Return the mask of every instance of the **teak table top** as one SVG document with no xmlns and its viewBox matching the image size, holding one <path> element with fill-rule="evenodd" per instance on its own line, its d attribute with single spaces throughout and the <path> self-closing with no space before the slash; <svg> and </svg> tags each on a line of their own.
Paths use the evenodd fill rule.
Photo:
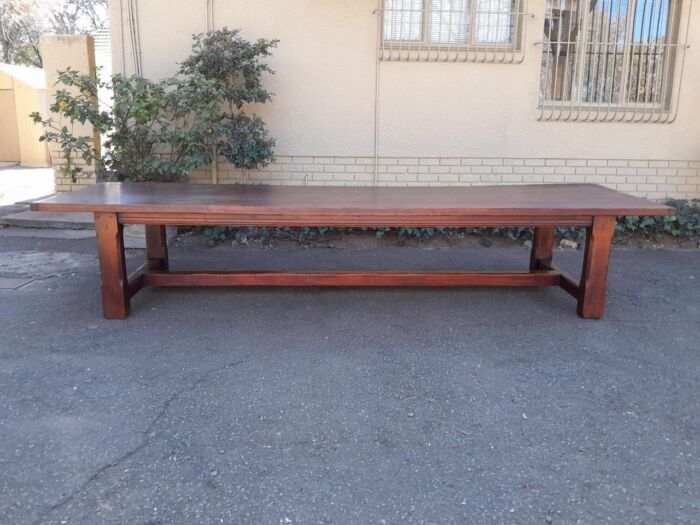
<svg viewBox="0 0 700 525">
<path fill-rule="evenodd" d="M 31 206 L 33 210 L 66 212 L 87 211 L 151 213 L 156 212 L 199 213 L 239 213 L 243 212 L 306 213 L 320 212 L 419 215 L 428 211 L 478 216 L 529 215 L 577 216 L 584 215 L 671 215 L 674 210 L 670 207 L 593 184 L 567 184 L 463 187 L 354 187 L 320 186 L 302 187 L 270 185 L 203 185 L 168 183 L 101 183 L 75 191 L 37 200 Z"/>
</svg>

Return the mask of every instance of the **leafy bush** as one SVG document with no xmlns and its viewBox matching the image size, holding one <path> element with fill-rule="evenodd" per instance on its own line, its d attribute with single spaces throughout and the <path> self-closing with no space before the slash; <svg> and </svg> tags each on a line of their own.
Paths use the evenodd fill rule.
<svg viewBox="0 0 700 525">
<path fill-rule="evenodd" d="M 82 74 L 70 69 L 59 73 L 58 82 L 65 87 L 56 92 L 49 111 L 62 117 L 43 119 L 39 112 L 31 115 L 33 120 L 44 125 L 45 131 L 41 139 L 59 145 L 64 159 L 62 173 L 74 181 L 85 171 L 80 159 L 87 165 L 95 165 L 99 177 L 104 180 L 161 181 L 184 181 L 192 172 L 213 163 L 217 152 L 222 154 L 238 168 L 254 168 L 264 166 L 272 159 L 274 143 L 260 117 L 246 115 L 241 108 L 247 103 L 266 103 L 273 96 L 262 87 L 262 74 L 271 71 L 263 61 L 277 41 L 262 40 L 252 44 L 239 37 L 238 31 L 223 30 L 194 36 L 192 54 L 181 66 L 177 76 L 156 82 L 141 77 L 114 75 L 109 82 L 101 82 L 96 77 Z M 104 149 L 95 147 L 92 136 L 75 136 L 76 124 L 91 124 L 96 131 L 107 136 Z M 112 110 L 99 111 L 98 92 L 105 87 L 113 94 Z"/>
<path fill-rule="evenodd" d="M 271 138 L 263 120 L 256 116 L 249 116 L 242 111 L 244 105 L 254 103 L 262 104 L 271 100 L 272 94 L 263 87 L 262 78 L 263 73 L 275 74 L 263 60 L 271 55 L 271 49 L 277 46 L 278 41 L 261 39 L 254 43 L 249 42 L 240 37 L 239 31 L 224 28 L 211 33 L 195 35 L 193 41 L 192 54 L 181 64 L 180 73 L 184 75 L 199 75 L 213 82 L 222 89 L 228 110 L 221 115 L 219 139 L 217 143 L 217 151 L 236 167 L 252 169 L 267 165 L 272 158 L 275 141 Z"/>
<path fill-rule="evenodd" d="M 675 208 L 677 212 L 674 216 L 656 217 L 644 217 L 628 216 L 618 221 L 616 232 L 619 235 L 640 234 L 647 238 L 656 238 L 663 234 L 667 234 L 679 239 L 694 239 L 700 244 L 700 199 L 695 199 L 691 201 L 681 200 L 671 200 L 666 203 Z"/>
<path fill-rule="evenodd" d="M 149 80 L 137 77 L 127 78 L 116 76 L 112 83 L 115 100 L 113 111 L 113 126 L 107 143 L 106 168 L 112 180 L 152 181 L 174 181 L 185 180 L 190 173 L 209 164 L 214 160 L 213 147 L 220 119 L 219 107 L 223 99 L 221 90 L 216 84 L 202 77 L 196 76 L 171 78 L 155 83 Z"/>
<path fill-rule="evenodd" d="M 99 151 L 94 148 L 94 136 L 76 136 L 74 130 L 76 123 L 84 124 L 89 122 L 97 134 L 107 132 L 111 129 L 112 119 L 107 113 L 97 111 L 97 94 L 100 84 L 95 77 L 80 74 L 70 68 L 65 71 L 59 72 L 58 82 L 67 87 L 74 87 L 78 92 L 77 96 L 64 89 L 57 90 L 49 109 L 52 113 L 62 115 L 62 121 L 58 122 L 53 118 L 44 119 L 39 112 L 34 112 L 29 116 L 35 123 L 42 124 L 44 128 L 44 134 L 38 140 L 58 144 L 61 150 L 64 161 L 60 169 L 64 177 L 70 178 L 74 181 L 83 171 L 82 165 L 76 163 L 76 159 L 80 158 L 89 165 L 96 163 L 100 166 L 101 162 Z"/>
<path fill-rule="evenodd" d="M 274 140 L 270 137 L 263 120 L 256 116 L 251 117 L 242 114 L 228 115 L 220 125 L 220 139 L 217 144 L 217 151 L 237 168 L 252 169 L 266 166 L 273 157 Z"/>
<path fill-rule="evenodd" d="M 88 165 L 95 164 L 98 175 L 102 180 L 171 181 L 185 180 L 191 172 L 213 162 L 213 146 L 220 120 L 219 107 L 223 100 L 223 93 L 213 82 L 198 76 L 166 79 L 160 82 L 153 82 L 145 78 L 114 75 L 110 81 L 105 83 L 92 76 L 80 74 L 70 69 L 59 73 L 58 81 L 66 87 L 57 91 L 50 110 L 62 116 L 58 121 L 52 117 L 45 120 L 37 113 L 32 114 L 33 121 L 44 125 L 45 131 L 40 139 L 58 144 L 64 157 L 63 174 L 74 181 L 83 173 L 83 167 L 74 160 L 81 157 Z M 103 150 L 95 148 L 92 136 L 75 136 L 74 128 L 77 123 L 88 123 L 108 137 Z M 112 111 L 100 111 L 96 103 L 98 90 L 108 88 L 114 95 Z"/>
</svg>

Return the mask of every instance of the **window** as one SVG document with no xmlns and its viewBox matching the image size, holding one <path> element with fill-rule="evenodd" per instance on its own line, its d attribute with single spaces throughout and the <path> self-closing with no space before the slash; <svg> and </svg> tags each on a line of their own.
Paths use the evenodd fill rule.
<svg viewBox="0 0 700 525">
<path fill-rule="evenodd" d="M 521 31 L 522 19 L 519 12 L 520 0 L 385 0 L 383 17 L 382 58 L 386 60 L 439 60 L 515 62 L 519 55 L 519 35 Z"/>
<path fill-rule="evenodd" d="M 676 0 L 547 0 L 543 46 L 540 102 L 543 120 L 594 120 L 663 121 L 670 120 L 673 97 L 673 76 L 677 47 L 677 20 L 680 2 Z"/>
</svg>

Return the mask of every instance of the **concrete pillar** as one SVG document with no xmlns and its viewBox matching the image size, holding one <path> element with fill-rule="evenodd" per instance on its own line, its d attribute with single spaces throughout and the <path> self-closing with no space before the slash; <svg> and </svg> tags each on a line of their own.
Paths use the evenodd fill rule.
<svg viewBox="0 0 700 525">
<path fill-rule="evenodd" d="M 95 49 L 93 37 L 88 35 L 62 36 L 41 36 L 40 45 L 46 79 L 46 93 L 48 101 L 47 107 L 52 103 L 56 90 L 65 89 L 63 85 L 57 85 L 58 72 L 70 68 L 84 74 L 96 75 Z M 95 165 L 87 166 L 82 159 L 75 159 L 76 163 L 82 164 L 84 170 L 75 183 L 68 177 L 64 177 L 60 170 L 63 160 L 62 153 L 56 144 L 50 144 L 50 150 L 51 162 L 55 171 L 55 180 L 56 192 L 70 191 L 75 188 L 83 185 L 95 183 Z M 91 136 L 98 151 L 100 146 L 100 136 L 98 131 L 88 124 L 84 125 L 75 124 L 73 130 L 75 136 Z M 50 114 L 57 122 L 61 122 L 60 117 L 56 114 Z"/>
</svg>

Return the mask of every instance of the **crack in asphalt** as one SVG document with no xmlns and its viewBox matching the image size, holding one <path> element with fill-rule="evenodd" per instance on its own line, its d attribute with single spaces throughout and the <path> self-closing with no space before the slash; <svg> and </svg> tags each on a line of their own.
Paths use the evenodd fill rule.
<svg viewBox="0 0 700 525">
<path fill-rule="evenodd" d="M 203 374 L 200 378 L 172 394 L 163 404 L 161 408 L 142 433 L 142 441 L 137 445 L 122 455 L 97 469 L 91 476 L 78 487 L 59 501 L 40 512 L 36 520 L 31 523 L 35 525 L 41 524 L 49 515 L 62 508 L 83 492 L 104 473 L 126 461 L 151 444 L 156 436 L 153 432 L 158 424 L 168 412 L 172 404 L 186 394 L 195 390 L 215 375 L 246 363 L 250 358 L 244 358 L 215 368 Z"/>
</svg>

